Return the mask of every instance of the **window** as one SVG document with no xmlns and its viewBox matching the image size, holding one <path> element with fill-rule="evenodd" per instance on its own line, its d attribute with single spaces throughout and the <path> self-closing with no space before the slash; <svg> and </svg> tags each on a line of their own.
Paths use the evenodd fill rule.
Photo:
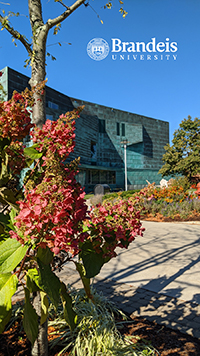
<svg viewBox="0 0 200 356">
<path fill-rule="evenodd" d="M 99 119 L 99 133 L 105 133 L 106 131 L 106 127 L 105 120 L 101 119 Z"/>
<path fill-rule="evenodd" d="M 125 136 L 125 123 L 122 123 L 122 136 Z"/>
<path fill-rule="evenodd" d="M 88 184 L 116 184 L 116 173 L 115 171 L 99 170 L 89 170 L 88 179 Z"/>
<path fill-rule="evenodd" d="M 48 101 L 48 107 L 53 109 L 57 109 L 55 110 L 59 109 L 59 108 L 58 104 L 56 104 L 50 101 Z"/>
<path fill-rule="evenodd" d="M 120 136 L 120 123 L 117 122 L 117 136 Z"/>
</svg>

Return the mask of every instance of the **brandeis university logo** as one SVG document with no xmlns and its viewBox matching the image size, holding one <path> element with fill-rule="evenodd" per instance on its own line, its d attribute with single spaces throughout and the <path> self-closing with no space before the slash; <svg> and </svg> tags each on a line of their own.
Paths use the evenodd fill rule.
<svg viewBox="0 0 200 356">
<path fill-rule="evenodd" d="M 87 45 L 87 52 L 91 59 L 98 61 L 105 59 L 108 56 L 110 49 L 111 51 L 111 59 L 114 60 L 142 60 L 165 60 L 163 59 L 170 60 L 168 59 L 176 60 L 178 54 L 174 54 L 178 51 L 178 43 L 170 41 L 170 38 L 166 38 L 162 41 L 158 41 L 156 37 L 152 37 L 149 42 L 140 41 L 132 42 L 134 41 L 129 42 L 123 41 L 118 38 L 111 38 L 111 49 L 109 47 L 107 41 L 101 38 L 93 38 Z"/>
<path fill-rule="evenodd" d="M 87 52 L 89 56 L 93 59 L 98 61 L 103 59 L 106 58 L 109 53 L 109 47 L 108 42 L 101 38 L 94 38 L 88 43 L 87 48 Z"/>
</svg>

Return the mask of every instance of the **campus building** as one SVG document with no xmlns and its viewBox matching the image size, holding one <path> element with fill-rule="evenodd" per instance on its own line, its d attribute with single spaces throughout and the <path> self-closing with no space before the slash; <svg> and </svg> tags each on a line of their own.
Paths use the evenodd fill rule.
<svg viewBox="0 0 200 356">
<path fill-rule="evenodd" d="M 47 119 L 56 120 L 60 114 L 73 110 L 73 108 L 82 105 L 86 105 L 76 122 L 76 145 L 74 153 L 70 155 L 71 160 L 80 156 L 80 171 L 77 178 L 85 188 L 87 192 L 93 192 L 95 184 L 107 184 L 113 189 L 124 188 L 125 176 L 124 157 L 125 159 L 123 140 L 127 141 L 126 157 L 127 165 L 127 179 L 128 189 L 139 189 L 147 185 L 147 181 L 159 184 L 161 177 L 158 173 L 163 164 L 162 157 L 165 151 L 164 147 L 169 141 L 169 123 L 167 122 L 108 107 L 69 97 L 47 86 L 46 89 L 46 115 Z M 7 94 L 7 99 L 11 98 L 13 90 L 20 92 L 28 85 L 29 78 L 26 76 L 8 67 L 1 70 L 2 74 L 0 81 L 4 88 Z"/>
</svg>

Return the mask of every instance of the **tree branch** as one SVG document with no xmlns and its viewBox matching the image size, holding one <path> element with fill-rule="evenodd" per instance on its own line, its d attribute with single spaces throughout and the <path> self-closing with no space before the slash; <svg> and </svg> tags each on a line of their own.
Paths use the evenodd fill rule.
<svg viewBox="0 0 200 356">
<path fill-rule="evenodd" d="M 47 22 L 47 25 L 50 30 L 51 28 L 65 20 L 65 19 L 79 7 L 83 4 L 84 4 L 85 0 L 77 0 L 74 4 L 69 7 L 68 8 L 67 10 L 57 17 L 53 19 L 49 19 Z"/>
<path fill-rule="evenodd" d="M 16 30 L 12 27 L 11 27 L 7 21 L 5 25 L 5 19 L 4 17 L 0 15 L 0 22 L 2 25 L 2 27 L 6 29 L 13 37 L 21 42 L 24 46 L 29 54 L 32 55 L 32 53 L 31 44 L 25 39 L 23 35 L 22 35 Z"/>
<path fill-rule="evenodd" d="M 68 11 L 69 7 L 62 2 L 62 0 L 57 0 L 56 2 L 60 3 L 60 4 L 66 8 Z"/>
</svg>

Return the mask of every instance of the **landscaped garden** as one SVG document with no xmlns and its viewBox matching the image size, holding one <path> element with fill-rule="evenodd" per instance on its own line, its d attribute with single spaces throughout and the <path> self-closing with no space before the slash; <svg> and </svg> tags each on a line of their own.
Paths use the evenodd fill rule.
<svg viewBox="0 0 200 356">
<path fill-rule="evenodd" d="M 135 356 L 154 355 L 183 355 L 181 346 L 177 345 L 177 340 L 181 340 L 179 333 L 171 334 L 172 346 L 167 354 L 159 342 L 160 339 L 165 340 L 170 331 L 161 329 L 154 323 L 149 324 L 144 320 L 131 320 L 100 294 L 91 289 L 90 279 L 98 275 L 103 265 L 115 257 L 117 248 L 128 248 L 131 242 L 143 235 L 142 218 L 188 219 L 200 216 L 200 205 L 193 188 L 188 187 L 188 182 L 182 179 L 172 181 L 168 188 L 159 188 L 152 184 L 136 192 L 122 192 L 105 196 L 102 204 L 95 204 L 89 210 L 84 199 L 84 191 L 76 180 L 79 160 L 66 163 L 66 159 L 73 150 L 75 143 L 75 120 L 82 108 L 60 116 L 54 123 L 48 119 L 41 129 L 31 123 L 29 107 L 33 105 L 32 93 L 27 90 L 23 94 L 14 93 L 11 100 L 0 103 L 0 201 L 1 205 L 0 220 L 0 308 L 1 356 L 14 355 L 26 356 L 69 355 L 79 356 L 86 355 L 131 355 Z M 75 265 L 83 286 L 83 291 L 71 290 L 59 277 L 58 272 L 67 261 L 72 261 Z M 188 347 L 189 336 L 185 336 L 184 351 L 200 350 L 198 341 L 191 339 Z M 23 302 L 12 304 L 12 298 L 19 286 L 24 292 Z M 24 145 L 23 139 L 31 135 L 32 144 L 29 148 Z M 149 328 L 159 334 L 158 341 L 153 331 L 148 335 Z M 24 179 L 21 186 L 22 170 Z M 43 90 L 41 84 L 37 91 Z M 142 324 L 146 331 L 140 329 Z"/>
<path fill-rule="evenodd" d="M 141 218 L 146 220 L 159 221 L 191 221 L 200 220 L 200 201 L 196 192 L 196 184 L 193 184 L 191 188 L 189 183 L 186 178 L 177 178 L 169 180 L 168 187 L 156 187 L 154 183 L 152 184 L 148 184 L 148 186 L 142 189 L 138 192 L 131 192 L 129 191 L 121 193 L 108 194 L 103 197 L 103 201 L 111 201 L 117 198 L 129 199 L 133 202 L 135 207 L 136 205 L 141 212 Z"/>
</svg>

